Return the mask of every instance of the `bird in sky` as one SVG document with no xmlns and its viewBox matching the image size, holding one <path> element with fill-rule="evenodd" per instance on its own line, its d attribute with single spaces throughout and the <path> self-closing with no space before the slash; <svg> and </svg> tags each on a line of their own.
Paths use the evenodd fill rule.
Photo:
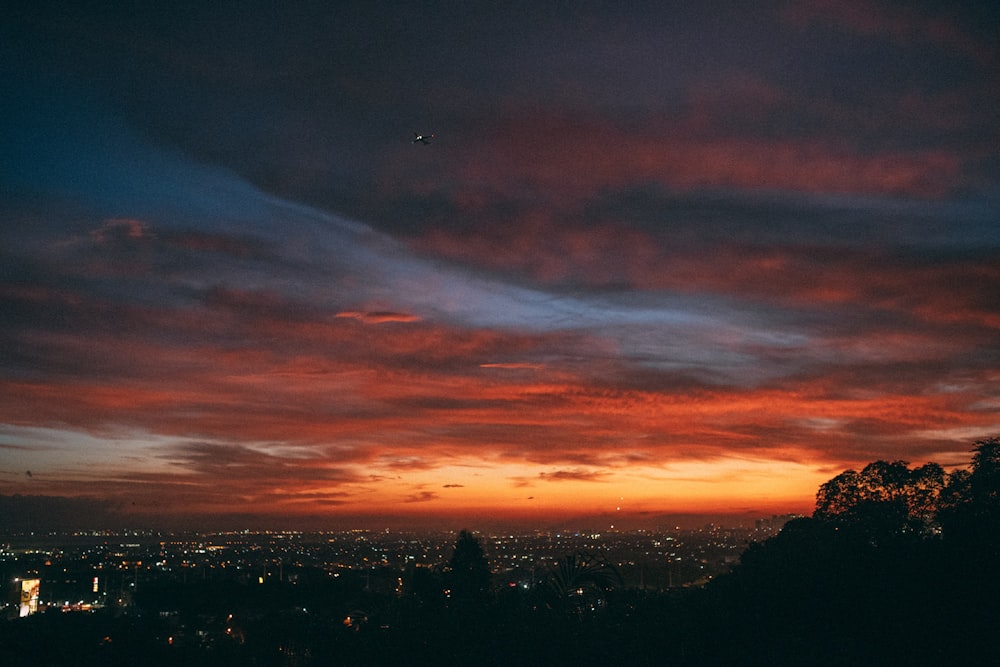
<svg viewBox="0 0 1000 667">
<path fill-rule="evenodd" d="M 431 139 L 433 139 L 435 135 L 433 134 L 425 135 L 414 132 L 414 138 L 411 142 L 415 144 L 418 143 L 426 144 L 425 145 L 429 144 Z"/>
</svg>

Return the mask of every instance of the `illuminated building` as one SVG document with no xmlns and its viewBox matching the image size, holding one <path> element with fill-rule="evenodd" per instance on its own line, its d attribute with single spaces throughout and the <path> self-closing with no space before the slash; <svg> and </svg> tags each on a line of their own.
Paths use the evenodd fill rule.
<svg viewBox="0 0 1000 667">
<path fill-rule="evenodd" d="M 30 579 L 20 579 L 20 597 L 19 616 L 24 617 L 37 612 L 38 608 L 40 584 L 40 579 L 34 578 Z"/>
</svg>

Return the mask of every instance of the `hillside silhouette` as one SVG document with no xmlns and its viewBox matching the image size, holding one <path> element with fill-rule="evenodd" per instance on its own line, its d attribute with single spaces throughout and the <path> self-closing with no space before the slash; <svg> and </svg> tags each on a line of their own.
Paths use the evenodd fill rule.
<svg viewBox="0 0 1000 667">
<path fill-rule="evenodd" d="M 859 472 L 848 470 L 819 487 L 814 516 L 789 522 L 775 538 L 749 546 L 732 572 L 702 591 L 698 606 L 704 627 L 724 628 L 725 641 L 714 642 L 702 631 L 695 649 L 699 664 L 979 664 L 994 652 L 993 640 L 1000 618 L 997 603 L 1000 585 L 1000 439 L 994 438 L 975 443 L 972 469 L 947 473 L 936 463 L 911 469 L 902 461 L 871 463 Z"/>
</svg>

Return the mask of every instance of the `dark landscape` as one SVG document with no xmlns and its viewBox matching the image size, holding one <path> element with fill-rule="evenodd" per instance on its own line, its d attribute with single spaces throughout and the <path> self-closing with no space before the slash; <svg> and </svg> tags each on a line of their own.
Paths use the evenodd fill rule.
<svg viewBox="0 0 1000 667">
<path fill-rule="evenodd" d="M 753 529 L 664 530 L 606 534 L 544 533 L 484 537 L 466 530 L 448 534 L 372 532 L 176 535 L 136 532 L 131 534 L 11 535 L 0 562 L 7 583 L 28 576 L 41 577 L 44 601 L 37 612 L 20 619 L 12 600 L 0 629 L 0 655 L 8 665 L 29 657 L 34 665 L 536 665 L 793 665 L 978 664 L 993 652 L 1000 591 L 1000 438 L 976 442 L 972 469 L 947 473 L 935 463 L 911 468 L 903 462 L 878 461 L 832 478 L 819 489 L 813 517 L 776 517 L 759 521 Z"/>
</svg>

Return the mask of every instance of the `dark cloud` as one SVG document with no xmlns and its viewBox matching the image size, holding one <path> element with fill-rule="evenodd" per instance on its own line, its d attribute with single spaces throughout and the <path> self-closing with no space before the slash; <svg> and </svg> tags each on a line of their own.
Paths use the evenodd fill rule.
<svg viewBox="0 0 1000 667">
<path fill-rule="evenodd" d="M 576 481 L 599 482 L 605 480 L 606 473 L 592 471 L 570 470 L 558 470 L 551 472 L 545 472 L 539 473 L 539 478 L 544 481 L 556 482 L 569 481 Z"/>
<path fill-rule="evenodd" d="M 431 491 L 421 491 L 421 492 L 407 496 L 403 501 L 405 503 L 422 503 L 437 500 L 439 495 Z"/>
</svg>

